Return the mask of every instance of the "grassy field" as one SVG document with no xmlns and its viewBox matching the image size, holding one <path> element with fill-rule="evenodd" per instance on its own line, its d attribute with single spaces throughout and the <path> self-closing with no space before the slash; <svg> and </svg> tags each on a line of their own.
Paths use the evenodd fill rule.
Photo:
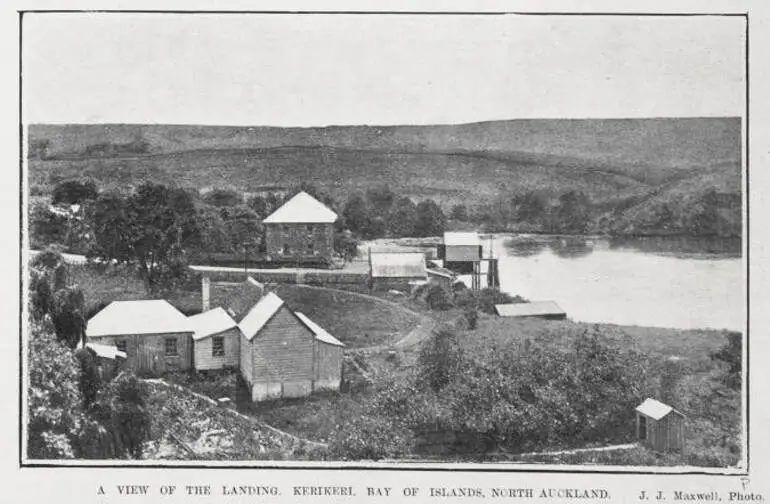
<svg viewBox="0 0 770 504">
<path fill-rule="evenodd" d="M 289 307 L 305 314 L 351 348 L 356 348 L 391 344 L 418 325 L 418 318 L 402 309 L 385 302 L 366 298 L 350 293 L 317 289 L 294 285 L 281 284 L 271 288 L 285 301 Z"/>
</svg>

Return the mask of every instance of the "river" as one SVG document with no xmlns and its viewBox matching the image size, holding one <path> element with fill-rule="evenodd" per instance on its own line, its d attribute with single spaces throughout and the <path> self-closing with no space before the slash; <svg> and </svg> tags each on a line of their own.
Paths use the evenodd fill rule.
<svg viewBox="0 0 770 504">
<path fill-rule="evenodd" d="M 578 321 L 686 329 L 707 328 L 745 331 L 746 308 L 745 265 L 742 257 L 740 240 L 677 237 L 647 238 L 558 237 L 538 235 L 494 235 L 483 238 L 484 256 L 488 257 L 490 249 L 499 261 L 501 290 L 533 300 L 554 300 L 567 312 L 569 318 Z M 407 239 L 372 243 L 375 250 L 426 250 Z M 470 277 L 462 276 L 463 280 L 470 286 Z"/>
<path fill-rule="evenodd" d="M 623 239 L 495 235 L 485 240 L 485 254 L 488 254 L 490 242 L 495 257 L 499 258 L 501 290 L 533 300 L 552 300 L 557 302 L 572 320 L 687 329 L 702 328 L 745 330 L 745 300 L 744 265 L 739 240 L 698 239 L 694 238 L 647 238 Z"/>
</svg>

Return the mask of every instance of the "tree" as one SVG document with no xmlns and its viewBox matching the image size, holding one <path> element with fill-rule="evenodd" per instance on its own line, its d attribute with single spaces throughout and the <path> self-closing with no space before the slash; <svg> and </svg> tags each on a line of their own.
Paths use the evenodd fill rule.
<svg viewBox="0 0 770 504">
<path fill-rule="evenodd" d="M 358 255 L 358 249 L 359 243 L 348 229 L 344 231 L 335 233 L 334 244 L 335 251 L 341 255 L 346 261 L 350 261 Z"/>
<path fill-rule="evenodd" d="M 95 200 L 98 195 L 98 190 L 94 181 L 90 180 L 82 182 L 77 180 L 64 181 L 55 186 L 52 193 L 52 201 L 53 205 L 60 204 L 72 205 L 81 204 L 87 200 Z"/>
<path fill-rule="evenodd" d="M 170 271 L 179 271 L 176 267 L 184 254 L 184 246 L 194 244 L 199 237 L 198 229 L 193 216 L 188 214 L 194 206 L 182 190 L 170 190 L 166 186 L 147 183 L 140 186 L 135 193 L 126 198 L 116 194 L 106 196 L 96 203 L 94 227 L 96 246 L 91 255 L 104 259 L 136 264 L 148 293 L 152 294 L 160 287 L 159 280 L 169 278 Z"/>
<path fill-rule="evenodd" d="M 112 439 L 112 445 L 118 456 L 129 456 L 133 458 L 140 458 L 143 452 L 143 445 L 151 437 L 151 418 L 146 406 L 148 392 L 145 385 L 137 379 L 135 375 L 129 372 L 123 372 L 103 388 L 93 406 L 92 411 L 93 418 L 105 427 Z"/>
<path fill-rule="evenodd" d="M 388 185 L 379 185 L 366 190 L 366 199 L 373 210 L 383 215 L 388 213 L 396 200 L 396 194 L 390 189 Z"/>
<path fill-rule="evenodd" d="M 545 200 L 535 192 L 531 191 L 513 199 L 513 206 L 515 207 L 516 217 L 518 221 L 533 224 L 539 224 L 546 215 L 547 208 Z"/>
<path fill-rule="evenodd" d="M 419 381 L 437 392 L 441 390 L 450 383 L 460 367 L 463 357 L 457 334 L 453 330 L 442 328 L 432 334 L 422 347 L 418 359 Z"/>
<path fill-rule="evenodd" d="M 83 401 L 83 407 L 86 411 L 96 399 L 99 390 L 101 386 L 101 379 L 99 375 L 97 359 L 93 353 L 86 348 L 81 348 L 74 353 L 80 367 L 79 388 Z"/>
<path fill-rule="evenodd" d="M 413 236 L 415 231 L 415 226 L 417 219 L 417 208 L 410 198 L 406 197 L 402 197 L 396 202 L 395 207 L 388 217 L 387 225 L 390 235 L 394 237 L 404 237 Z"/>
<path fill-rule="evenodd" d="M 247 204 L 259 217 L 261 219 L 263 219 L 269 215 L 268 209 L 268 205 L 267 200 L 263 197 L 259 195 L 256 195 L 248 199 Z"/>
<path fill-rule="evenodd" d="M 79 373 L 78 363 L 68 349 L 59 343 L 53 335 L 49 325 L 32 321 L 30 325 L 28 361 L 28 379 L 27 408 L 28 413 L 27 444 L 27 456 L 32 459 L 50 459 L 75 458 L 76 454 L 73 442 L 83 420 L 82 399 L 77 385 Z"/>
<path fill-rule="evenodd" d="M 451 218 L 454 220 L 464 222 L 468 221 L 468 210 L 466 205 L 461 204 L 453 205 L 451 212 Z"/>
<path fill-rule="evenodd" d="M 214 189 L 204 195 L 203 199 L 207 204 L 218 207 L 232 207 L 243 203 L 243 198 L 241 194 L 233 190 L 225 189 Z"/>
<path fill-rule="evenodd" d="M 712 360 L 724 362 L 727 365 L 725 383 L 731 388 L 735 390 L 739 390 L 741 386 L 742 376 L 742 334 L 738 332 L 727 332 L 726 337 L 727 341 L 723 347 L 718 351 L 711 354 Z"/>
<path fill-rule="evenodd" d="M 570 191 L 560 196 L 557 204 L 552 211 L 552 226 L 554 231 L 570 233 L 584 233 L 587 229 L 590 222 L 590 215 L 591 207 L 590 200 L 583 193 L 576 191 Z"/>
<path fill-rule="evenodd" d="M 345 205 L 343 211 L 343 216 L 346 227 L 356 234 L 362 234 L 370 227 L 370 221 L 369 212 L 364 198 L 359 194 L 355 194 L 350 196 Z"/>
<path fill-rule="evenodd" d="M 419 237 L 432 236 L 438 236 L 443 234 L 445 227 L 446 219 L 440 207 L 431 199 L 427 199 L 418 204 L 416 210 L 415 233 Z"/>
<path fill-rule="evenodd" d="M 82 290 L 78 287 L 66 287 L 54 292 L 53 307 L 51 317 L 55 330 L 58 339 L 64 343 L 70 348 L 75 349 L 79 342 L 83 341 L 85 337 L 86 320 L 85 313 L 85 302 Z"/>
</svg>

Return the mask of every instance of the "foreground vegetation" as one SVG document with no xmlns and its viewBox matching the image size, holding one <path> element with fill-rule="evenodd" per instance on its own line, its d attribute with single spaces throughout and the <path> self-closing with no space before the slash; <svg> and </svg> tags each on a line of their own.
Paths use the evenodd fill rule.
<svg viewBox="0 0 770 504">
<path fill-rule="evenodd" d="M 432 458 L 466 460 L 517 460 L 576 463 L 608 463 L 628 465 L 689 465 L 724 467 L 738 464 L 741 452 L 740 385 L 733 368 L 739 361 L 740 334 L 691 330 L 688 339 L 699 344 L 685 348 L 674 341 L 683 331 L 650 330 L 666 337 L 646 339 L 647 329 L 628 331 L 615 326 L 536 321 L 519 323 L 483 316 L 478 329 L 471 331 L 441 330 L 425 345 L 404 379 L 374 382 L 372 395 L 363 401 L 361 415 L 342 424 L 330 448 L 336 456 L 353 459 Z M 687 454 L 658 456 L 641 447 L 628 451 L 521 458 L 520 453 L 600 446 L 634 442 L 634 409 L 646 397 L 655 397 L 682 410 L 688 417 Z"/>
</svg>

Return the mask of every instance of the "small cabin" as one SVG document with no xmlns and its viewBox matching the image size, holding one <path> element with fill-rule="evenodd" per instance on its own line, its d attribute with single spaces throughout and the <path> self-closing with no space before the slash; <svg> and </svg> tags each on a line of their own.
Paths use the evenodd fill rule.
<svg viewBox="0 0 770 504">
<path fill-rule="evenodd" d="M 299 192 L 262 221 L 265 227 L 265 243 L 268 260 L 275 262 L 294 263 L 330 263 L 334 253 L 334 224 L 338 218 L 337 214 L 315 198 L 305 192 Z"/>
<path fill-rule="evenodd" d="M 427 276 L 425 256 L 422 252 L 375 253 L 369 252 L 370 272 L 370 285 L 373 290 L 397 290 L 410 293 L 413 285 L 427 282 Z"/>
<path fill-rule="evenodd" d="M 520 318 L 527 317 L 533 317 L 551 320 L 562 320 L 566 318 L 566 312 L 556 303 L 552 301 L 535 301 L 524 303 L 500 304 L 495 305 L 496 313 L 502 317 Z"/>
<path fill-rule="evenodd" d="M 114 346 L 126 355 L 126 368 L 131 369 L 138 373 L 156 375 L 171 371 L 184 371 L 192 368 L 192 338 L 193 330 L 187 317 L 165 300 L 140 300 L 136 301 L 113 301 L 88 321 L 86 329 L 87 343 Z"/>
<path fill-rule="evenodd" d="M 685 415 L 668 405 L 653 399 L 649 398 L 636 408 L 636 438 L 657 452 L 676 452 L 684 453 L 685 445 Z"/>
<path fill-rule="evenodd" d="M 194 367 L 196 371 L 205 371 L 235 368 L 240 364 L 240 331 L 237 324 L 223 308 L 218 307 L 211 310 L 189 317 L 191 323 L 194 330 L 193 337 L 193 345 Z"/>
</svg>

